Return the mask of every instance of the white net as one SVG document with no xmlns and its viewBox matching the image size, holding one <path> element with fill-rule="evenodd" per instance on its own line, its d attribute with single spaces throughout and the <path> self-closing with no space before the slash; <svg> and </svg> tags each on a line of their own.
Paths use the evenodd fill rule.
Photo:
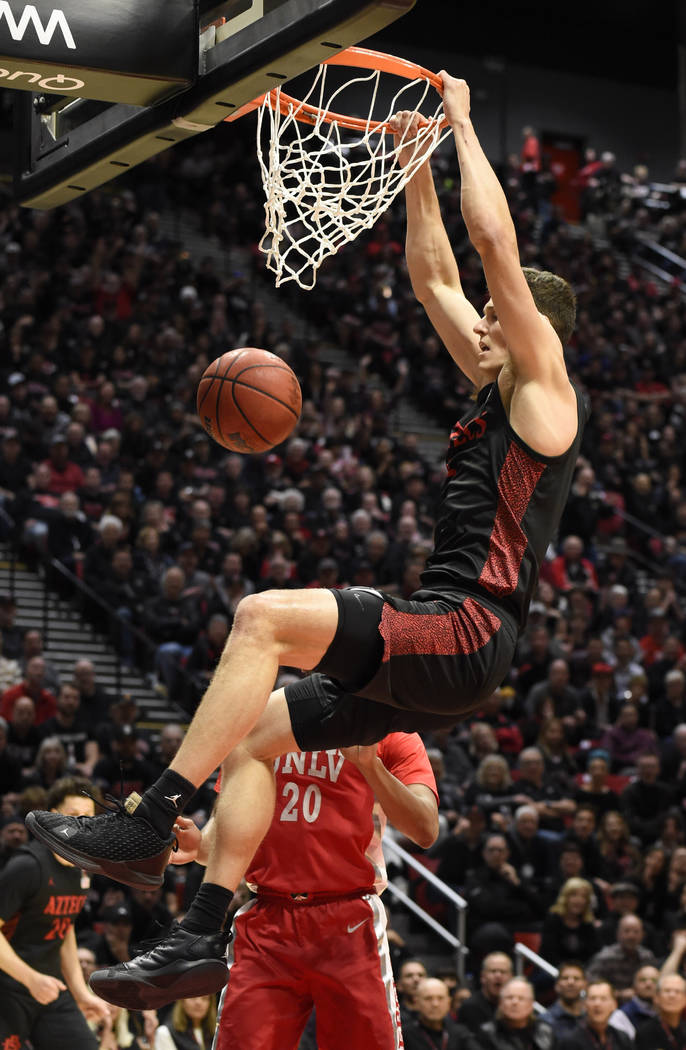
<svg viewBox="0 0 686 1050">
<path fill-rule="evenodd" d="M 423 105 L 434 88 L 425 77 L 408 81 L 394 94 L 384 116 L 372 117 L 381 102 L 379 87 L 382 73 L 378 70 L 353 77 L 327 95 L 327 64 L 320 65 L 311 88 L 300 102 L 293 100 L 282 114 L 280 88 L 266 96 L 258 110 L 257 149 L 265 195 L 266 229 L 258 247 L 267 255 L 267 268 L 276 275 L 276 287 L 293 280 L 306 291 L 314 287 L 321 262 L 373 225 L 441 141 L 452 131 L 442 124 L 443 108 L 441 99 L 417 131 L 407 131 L 397 148 L 392 134 L 378 124 L 386 124 L 399 109 L 423 113 Z M 356 89 L 367 84 L 366 95 L 371 90 L 369 108 L 359 130 L 352 131 L 337 120 L 324 120 L 326 112 L 333 110 L 341 93 Z M 397 159 L 401 148 L 407 159 L 403 167 Z"/>
</svg>

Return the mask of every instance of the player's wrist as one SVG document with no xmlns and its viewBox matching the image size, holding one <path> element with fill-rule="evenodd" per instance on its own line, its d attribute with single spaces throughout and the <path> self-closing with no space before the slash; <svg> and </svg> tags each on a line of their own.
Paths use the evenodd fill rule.
<svg viewBox="0 0 686 1050">
<path fill-rule="evenodd" d="M 30 991 L 35 988 L 42 975 L 27 965 L 26 969 L 24 973 L 15 975 L 16 979 L 22 983 Z"/>
<path fill-rule="evenodd" d="M 459 116 L 448 120 L 452 128 L 454 135 L 464 137 L 471 132 L 473 133 L 473 126 L 469 116 Z"/>
<path fill-rule="evenodd" d="M 359 760 L 359 767 L 361 771 L 373 774 L 380 771 L 380 769 L 384 768 L 383 763 L 377 753 L 369 755 L 362 755 Z"/>
</svg>

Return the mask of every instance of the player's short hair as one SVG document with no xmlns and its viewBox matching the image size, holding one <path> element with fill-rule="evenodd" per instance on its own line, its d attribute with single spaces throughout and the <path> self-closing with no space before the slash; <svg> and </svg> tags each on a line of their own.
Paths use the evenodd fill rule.
<svg viewBox="0 0 686 1050">
<path fill-rule="evenodd" d="M 91 795 L 98 801 L 102 801 L 102 796 L 99 788 L 86 778 L 74 776 L 65 776 L 56 781 L 47 793 L 46 805 L 49 810 L 56 809 L 67 797 L 80 796 L 85 792 Z"/>
<path fill-rule="evenodd" d="M 541 271 L 525 266 L 523 272 L 538 311 L 548 318 L 563 346 L 569 341 L 575 326 L 576 318 L 576 297 L 569 283 L 561 277 L 547 271 Z"/>
</svg>

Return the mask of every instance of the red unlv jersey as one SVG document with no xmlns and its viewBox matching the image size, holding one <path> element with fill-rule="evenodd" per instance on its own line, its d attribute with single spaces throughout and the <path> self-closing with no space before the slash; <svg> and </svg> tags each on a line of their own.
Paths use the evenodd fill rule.
<svg viewBox="0 0 686 1050">
<path fill-rule="evenodd" d="M 275 761 L 276 785 L 276 806 L 271 826 L 256 853 L 246 875 L 247 882 L 261 891 L 287 894 L 310 893 L 346 894 L 357 890 L 382 892 L 386 885 L 386 874 L 381 845 L 386 819 L 362 773 L 337 750 L 285 754 Z M 384 738 L 376 747 L 384 765 L 402 784 L 425 784 L 437 795 L 435 779 L 419 734 L 394 733 Z"/>
</svg>

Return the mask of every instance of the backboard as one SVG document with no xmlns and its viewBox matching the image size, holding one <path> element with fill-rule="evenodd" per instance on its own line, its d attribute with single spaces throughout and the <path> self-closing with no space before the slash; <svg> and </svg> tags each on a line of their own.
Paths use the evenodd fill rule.
<svg viewBox="0 0 686 1050">
<path fill-rule="evenodd" d="M 145 6 L 134 0 L 61 0 L 58 10 L 51 0 L 38 0 L 22 7 L 21 0 L 0 0 L 0 87 L 14 89 L 14 197 L 22 205 L 46 209 L 68 202 L 184 139 L 210 129 L 257 96 L 315 66 L 333 54 L 376 33 L 411 9 L 417 0 L 146 0 Z"/>
</svg>

